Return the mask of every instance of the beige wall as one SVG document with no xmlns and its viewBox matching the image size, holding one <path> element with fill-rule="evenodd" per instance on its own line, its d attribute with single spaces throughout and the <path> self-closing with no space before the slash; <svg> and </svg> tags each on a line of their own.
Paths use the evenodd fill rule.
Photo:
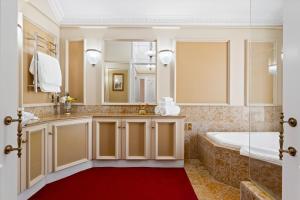
<svg viewBox="0 0 300 200">
<path fill-rule="evenodd" d="M 69 41 L 68 48 L 68 82 L 68 91 L 71 97 L 77 98 L 76 103 L 83 103 L 84 101 L 84 41 L 80 40 L 82 41 Z"/>
<path fill-rule="evenodd" d="M 103 50 L 103 40 L 108 39 L 138 39 L 157 40 L 158 50 L 165 49 L 171 49 L 175 50 L 176 41 L 225 41 L 230 40 L 230 57 L 229 61 L 230 67 L 229 78 L 230 76 L 229 88 L 230 92 L 229 99 L 231 105 L 244 105 L 245 87 L 244 83 L 245 79 L 244 75 L 245 65 L 245 40 L 249 39 L 254 40 L 273 40 L 277 41 L 277 49 L 282 50 L 282 28 L 254 28 L 250 30 L 246 28 L 206 27 L 196 27 L 194 28 L 183 28 L 179 30 L 163 30 L 136 28 L 121 28 L 99 29 L 62 28 L 61 29 L 61 34 L 62 40 L 69 39 L 86 39 L 87 48 L 95 48 Z M 99 63 L 95 68 L 86 64 L 86 77 L 88 77 L 86 84 L 86 101 L 87 105 L 94 105 L 101 104 L 101 68 L 103 63 Z M 158 73 L 157 77 L 158 85 L 158 98 L 165 96 L 174 96 L 175 84 L 174 85 L 175 75 L 174 71 L 176 63 L 173 61 L 169 66 L 165 67 L 158 61 Z M 277 92 L 280 96 L 281 91 Z M 281 90 L 279 86 L 277 90 Z"/>
<path fill-rule="evenodd" d="M 249 94 L 249 103 L 252 104 L 270 104 L 268 105 L 275 103 L 273 99 L 274 98 L 273 89 L 276 85 L 275 80 L 276 82 L 276 76 L 269 73 L 268 68 L 269 64 L 275 64 L 274 57 L 275 48 L 274 47 L 275 44 L 272 42 L 249 42 L 248 47 L 250 55 L 249 56 L 249 60 L 250 62 L 247 68 L 247 73 L 249 73 L 249 81 L 248 85 L 249 91 L 248 96 Z"/>
<path fill-rule="evenodd" d="M 228 103 L 228 69 L 229 58 L 228 56 L 230 43 L 226 42 L 182 42 L 178 41 L 176 45 L 176 103 L 209 103 L 224 104 Z"/>
</svg>

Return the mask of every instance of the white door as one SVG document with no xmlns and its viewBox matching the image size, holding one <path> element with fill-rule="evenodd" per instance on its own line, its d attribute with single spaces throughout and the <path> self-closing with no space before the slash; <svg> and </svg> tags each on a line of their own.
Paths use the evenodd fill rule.
<svg viewBox="0 0 300 200">
<path fill-rule="evenodd" d="M 300 0 L 285 0 L 284 21 L 284 71 L 283 84 L 283 108 L 286 120 L 291 117 L 298 119 L 298 124 L 295 128 L 291 127 L 286 123 L 284 127 L 285 133 L 285 138 L 284 145 L 285 149 L 291 146 L 297 149 L 297 153 L 295 157 L 290 156 L 287 154 L 284 155 L 283 164 L 283 200 L 296 200 L 300 199 L 300 11 L 299 13 L 300 5 Z"/>
<path fill-rule="evenodd" d="M 13 200 L 17 199 L 17 156 L 15 151 L 7 155 L 4 154 L 4 146 L 9 145 L 16 147 L 17 136 L 16 138 L 17 130 L 17 124 L 13 123 L 7 127 L 3 122 L 5 116 L 11 116 L 15 118 L 16 116 L 18 104 L 18 83 L 19 85 L 18 68 L 17 43 L 17 0 L 0 0 L 0 200 Z"/>
</svg>

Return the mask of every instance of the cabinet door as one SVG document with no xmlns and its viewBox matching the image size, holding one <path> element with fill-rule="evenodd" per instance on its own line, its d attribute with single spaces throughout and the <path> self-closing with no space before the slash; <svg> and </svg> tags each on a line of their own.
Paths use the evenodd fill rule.
<svg viewBox="0 0 300 200">
<path fill-rule="evenodd" d="M 184 132 L 182 128 L 182 122 L 181 120 L 173 119 L 157 119 L 152 122 L 152 127 L 154 130 L 154 148 L 153 146 L 154 152 L 154 158 L 158 160 L 166 160 L 183 159 L 183 146 L 184 140 L 183 138 Z"/>
<path fill-rule="evenodd" d="M 91 145 L 92 119 L 79 119 L 77 120 L 70 120 L 59 122 L 53 124 L 53 140 L 54 162 L 54 171 L 56 171 L 70 167 L 87 161 L 91 159 Z"/>
<path fill-rule="evenodd" d="M 28 188 L 32 186 L 39 181 L 45 176 L 46 172 L 46 151 L 47 147 L 46 143 L 47 125 L 39 125 L 37 126 L 30 127 L 26 129 L 25 130 L 26 140 L 22 142 L 24 142 L 24 146 L 26 146 L 26 184 Z"/>
<path fill-rule="evenodd" d="M 150 124 L 151 120 L 145 119 L 126 119 L 124 123 L 125 123 L 125 126 L 123 126 L 123 131 L 125 128 L 125 159 L 133 159 L 137 160 L 142 159 L 149 159 L 150 157 Z"/>
<path fill-rule="evenodd" d="M 96 159 L 104 159 L 108 160 L 115 159 L 120 159 L 121 157 L 121 126 L 121 120 L 115 119 L 96 119 L 95 122 L 95 140 L 96 140 L 95 144 L 96 146 L 95 151 Z"/>
</svg>

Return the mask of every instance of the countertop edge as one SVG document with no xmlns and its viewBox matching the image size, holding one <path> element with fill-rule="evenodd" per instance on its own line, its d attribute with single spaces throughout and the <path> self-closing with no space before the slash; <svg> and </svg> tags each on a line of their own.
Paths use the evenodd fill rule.
<svg viewBox="0 0 300 200">
<path fill-rule="evenodd" d="M 166 116 L 151 114 L 142 115 L 134 114 L 130 114 L 106 113 L 83 113 L 79 114 L 75 114 L 65 115 L 67 114 L 50 115 L 41 117 L 40 118 L 39 120 L 35 120 L 25 125 L 23 125 L 23 128 L 39 125 L 47 123 L 56 122 L 54 121 L 68 120 L 84 118 L 110 118 L 114 117 L 119 118 L 153 118 L 178 119 L 182 119 L 186 117 L 186 116 L 181 115 L 175 116 Z"/>
</svg>

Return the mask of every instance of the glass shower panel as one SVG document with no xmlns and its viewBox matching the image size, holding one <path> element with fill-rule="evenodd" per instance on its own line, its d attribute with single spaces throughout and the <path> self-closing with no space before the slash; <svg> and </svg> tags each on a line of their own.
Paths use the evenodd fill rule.
<svg viewBox="0 0 300 200">
<path fill-rule="evenodd" d="M 246 60 L 247 60 L 245 69 L 246 75 L 246 103 L 249 109 L 249 125 L 250 129 L 249 136 L 249 146 L 246 150 L 249 156 L 249 169 L 250 179 L 253 183 L 276 199 L 281 199 L 282 189 L 282 171 L 281 162 L 279 159 L 279 146 L 280 114 L 282 111 L 282 78 L 283 58 L 282 53 L 283 41 L 282 18 L 282 0 L 251 0 L 251 22 L 249 39 L 245 42 Z"/>
</svg>

